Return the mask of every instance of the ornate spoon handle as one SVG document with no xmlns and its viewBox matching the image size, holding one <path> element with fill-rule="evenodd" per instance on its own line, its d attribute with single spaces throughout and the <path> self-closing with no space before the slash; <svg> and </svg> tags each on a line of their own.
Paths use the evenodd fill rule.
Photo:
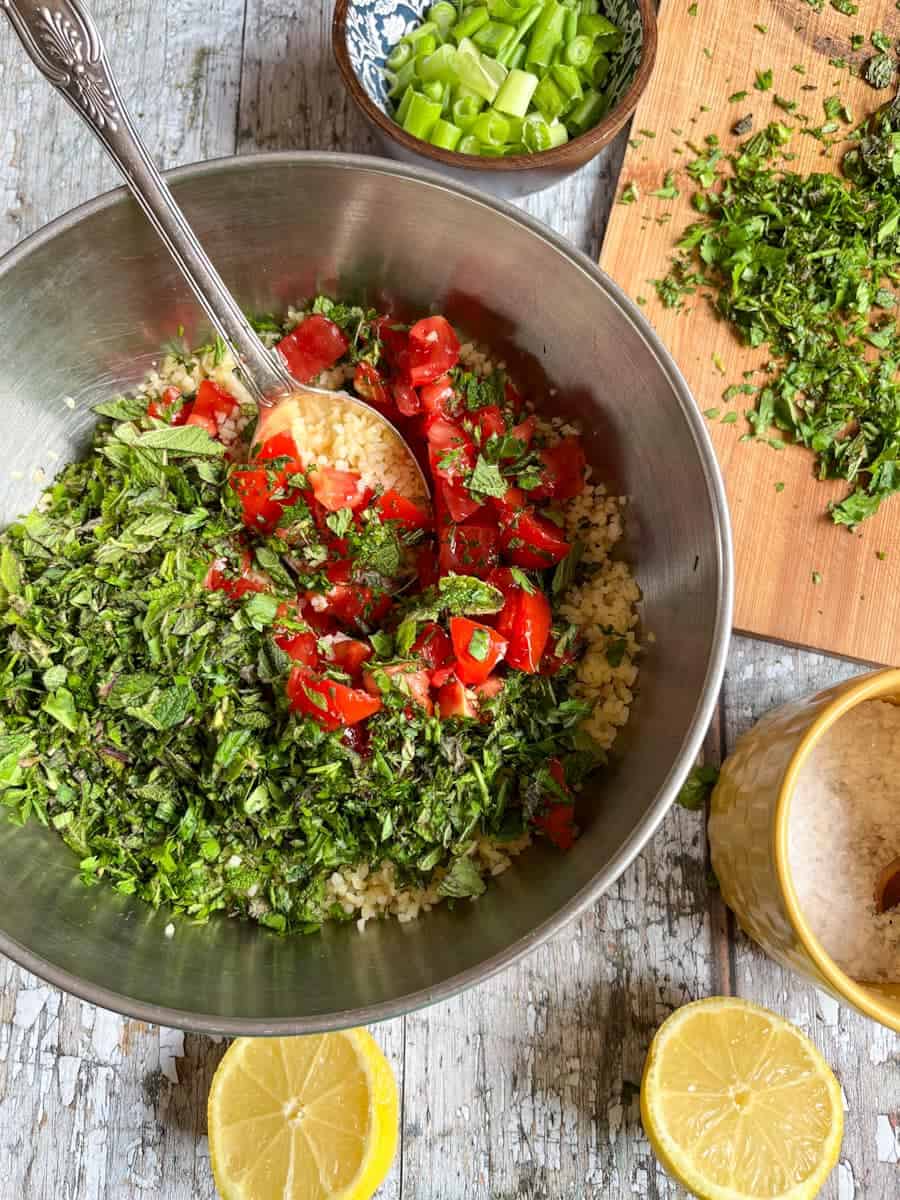
<svg viewBox="0 0 900 1200">
<path fill-rule="evenodd" d="M 57 88 L 102 143 L 122 173 L 128 188 L 156 229 L 216 330 L 243 364 L 249 384 L 262 404 L 297 386 L 279 360 L 261 342 L 203 250 L 149 154 L 127 110 L 94 20 L 78 0 L 49 0 L 45 6 L 30 0 L 0 0 L 0 9 L 5 11 L 32 61 L 47 80 Z"/>
</svg>

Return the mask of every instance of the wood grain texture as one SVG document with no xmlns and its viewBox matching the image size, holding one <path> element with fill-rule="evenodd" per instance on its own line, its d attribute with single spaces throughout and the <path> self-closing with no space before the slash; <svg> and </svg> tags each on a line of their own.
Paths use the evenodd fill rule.
<svg viewBox="0 0 900 1200">
<path fill-rule="evenodd" d="M 822 1193 L 826 1200 L 893 1200 L 897 1193 L 888 1164 L 899 1110 L 897 1042 L 872 1025 L 832 1005 L 737 940 L 717 893 L 708 887 L 703 817 L 675 809 L 653 843 L 596 908 L 520 965 L 451 1002 L 375 1029 L 398 1074 L 403 1094 L 402 1150 L 381 1196 L 386 1200 L 590 1200 L 681 1196 L 654 1163 L 640 1127 L 635 1089 L 651 1032 L 674 1006 L 699 996 L 736 990 L 804 1020 L 839 1072 L 851 1106 L 843 1162 Z M 125 1020 L 57 992 L 5 960 L 0 963 L 0 1195 L 35 1200 L 213 1200 L 205 1131 L 205 1092 L 226 1043 Z M 332 73 L 327 41 L 328 3 L 247 2 L 168 0 L 162 44 L 148 41 L 150 0 L 95 1 L 110 47 L 149 140 L 166 166 L 215 155 L 275 148 L 371 149 L 369 137 Z M 113 174 L 85 139 L 74 118 L 24 64 L 4 26 L 0 29 L 0 252 L 54 215 L 116 182 Z M 711 762 L 765 706 L 823 686 L 852 668 L 828 659 L 738 639 L 731 654 L 722 705 L 705 744 Z M 623 139 L 573 180 L 522 205 L 596 256 L 615 188 Z"/>
<path fill-rule="evenodd" d="M 700 295 L 687 300 L 684 310 L 663 309 L 649 280 L 664 276 L 676 236 L 697 216 L 689 204 L 695 186 L 682 167 L 696 155 L 684 146 L 714 132 L 726 148 L 738 144 L 730 129 L 736 120 L 752 112 L 757 130 L 775 118 L 800 125 L 773 102 L 776 95 L 795 100 L 814 126 L 824 123 L 822 100 L 839 91 L 858 119 L 888 97 L 828 63 L 838 55 L 860 63 L 873 52 L 871 45 L 851 53 L 849 36 L 879 28 L 895 39 L 900 33 L 900 16 L 893 0 L 866 0 L 856 17 L 844 16 L 828 5 L 817 15 L 804 0 L 760 0 L 746 7 L 721 0 L 701 0 L 692 18 L 682 0 L 663 0 L 656 73 L 635 114 L 632 130 L 652 129 L 654 139 L 635 132 L 636 145 L 627 153 L 621 182 L 634 181 L 642 197 L 636 204 L 614 206 L 600 262 L 632 297 L 647 297 L 645 311 L 681 367 L 702 411 L 721 410 L 708 425 L 725 477 L 734 526 L 737 565 L 736 628 L 750 633 L 868 661 L 900 662 L 900 622 L 893 619 L 900 582 L 900 528 L 898 503 L 889 503 L 855 535 L 834 526 L 826 513 L 828 503 L 846 494 L 846 485 L 816 482 L 811 454 L 797 447 L 781 453 L 763 444 L 739 444 L 746 427 L 741 398 L 728 405 L 721 400 L 725 385 L 742 381 L 742 371 L 764 363 L 766 354 L 746 351 Z M 790 166 L 801 171 L 834 170 L 841 154 L 822 159 L 820 142 L 797 133 L 788 149 L 798 157 Z M 681 196 L 674 202 L 648 198 L 674 166 Z M 773 69 L 774 87 L 765 93 L 754 89 L 756 70 Z M 733 407 L 739 418 L 736 424 L 723 424 L 720 416 Z M 727 97 L 743 90 L 747 97 L 729 104 Z"/>
</svg>

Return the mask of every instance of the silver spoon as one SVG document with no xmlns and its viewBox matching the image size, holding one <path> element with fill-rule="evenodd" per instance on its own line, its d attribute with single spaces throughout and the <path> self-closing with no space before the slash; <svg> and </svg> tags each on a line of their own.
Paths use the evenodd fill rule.
<svg viewBox="0 0 900 1200">
<path fill-rule="evenodd" d="M 353 404 L 379 418 L 413 463 L 425 497 L 429 494 L 428 484 L 411 450 L 394 426 L 376 409 L 348 393 L 315 388 L 295 380 L 280 357 L 262 343 L 204 251 L 147 150 L 126 107 L 95 22 L 79 0 L 51 0 L 48 6 L 29 0 L 0 0 L 0 4 L 37 69 L 65 98 L 107 150 L 121 172 L 130 191 L 154 227 L 211 322 L 241 366 L 244 379 L 261 410 L 274 405 L 286 397 L 305 393 Z"/>
</svg>

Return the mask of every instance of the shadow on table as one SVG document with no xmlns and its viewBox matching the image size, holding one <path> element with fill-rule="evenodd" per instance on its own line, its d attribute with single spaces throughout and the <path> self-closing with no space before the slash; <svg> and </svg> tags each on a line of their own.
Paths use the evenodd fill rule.
<svg viewBox="0 0 900 1200">
<path fill-rule="evenodd" d="M 184 1034 L 184 1055 L 177 1058 L 178 1083 L 173 1082 L 160 1070 L 148 1073 L 143 1080 L 143 1090 L 146 1101 L 156 1112 L 161 1124 L 173 1125 L 187 1132 L 194 1138 L 207 1135 L 207 1099 L 213 1076 L 229 1044 L 229 1038 L 214 1039 L 198 1034 Z"/>
</svg>

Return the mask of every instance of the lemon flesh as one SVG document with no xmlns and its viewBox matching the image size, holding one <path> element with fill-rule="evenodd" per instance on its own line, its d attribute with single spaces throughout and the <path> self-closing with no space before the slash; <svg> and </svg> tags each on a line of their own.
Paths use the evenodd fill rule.
<svg viewBox="0 0 900 1200">
<path fill-rule="evenodd" d="M 208 1102 L 210 1158 L 216 1185 L 224 1200 L 369 1200 L 386 1176 L 396 1152 L 398 1133 L 398 1098 L 395 1078 L 378 1045 L 364 1029 L 292 1038 L 239 1038 L 229 1047 L 214 1076 Z"/>
<path fill-rule="evenodd" d="M 793 1025 L 764 1008 L 739 999 L 723 997 L 690 1003 L 673 1013 L 657 1031 L 650 1048 L 641 1085 L 641 1116 L 651 1147 L 669 1173 L 703 1200 L 808 1200 L 816 1195 L 838 1158 L 843 1131 L 842 1093 L 830 1068 L 809 1039 Z"/>
</svg>

